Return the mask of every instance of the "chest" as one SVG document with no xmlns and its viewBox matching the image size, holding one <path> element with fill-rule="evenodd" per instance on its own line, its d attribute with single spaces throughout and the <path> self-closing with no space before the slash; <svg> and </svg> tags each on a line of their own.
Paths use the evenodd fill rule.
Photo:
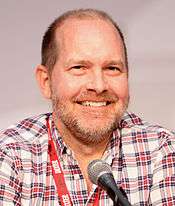
<svg viewBox="0 0 175 206">
<path fill-rule="evenodd" d="M 139 204 L 140 201 L 145 202 L 145 205 L 148 200 L 149 194 L 149 190 L 151 183 L 150 175 L 151 169 L 146 159 L 144 162 L 143 159 L 138 160 L 137 157 L 129 157 L 122 156 L 116 157 L 113 161 L 113 174 L 115 179 L 118 186 L 121 186 L 126 193 L 131 203 Z M 57 190 L 54 179 L 52 173 L 52 169 L 48 160 L 47 163 L 40 168 L 41 165 L 33 165 L 31 170 L 31 174 L 29 176 L 28 167 L 24 168 L 23 183 L 21 201 L 24 205 L 54 205 L 60 205 L 60 201 L 58 197 Z M 92 188 L 92 184 L 89 180 L 87 173 L 87 165 L 80 168 L 79 163 L 71 157 L 67 157 L 60 160 L 61 166 L 64 173 L 64 178 L 66 186 L 70 194 L 73 205 L 78 206 L 93 205 L 94 200 L 96 192 L 95 188 Z M 103 202 L 103 204 L 108 206 L 113 205 L 111 201 L 105 191 L 101 191 L 100 196 L 100 202 Z M 140 165 L 138 167 L 138 161 Z"/>
</svg>

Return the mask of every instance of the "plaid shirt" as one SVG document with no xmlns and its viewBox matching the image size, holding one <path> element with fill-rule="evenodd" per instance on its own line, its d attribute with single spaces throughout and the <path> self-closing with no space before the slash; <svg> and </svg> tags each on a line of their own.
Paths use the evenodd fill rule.
<svg viewBox="0 0 175 206">
<path fill-rule="evenodd" d="M 94 184 L 92 190 L 88 195 L 87 187 L 84 179 L 77 162 L 73 157 L 72 151 L 66 147 L 53 123 L 51 114 L 44 114 L 33 118 L 26 119 L 2 132 L 0 138 L 0 205 L 10 206 L 12 205 L 21 206 L 19 205 L 28 206 L 56 206 L 60 205 L 59 199 L 52 174 L 48 152 L 48 134 L 46 126 L 46 116 L 50 119 L 52 135 L 56 144 L 59 159 L 63 170 L 66 183 L 68 189 L 74 206 L 93 205 L 95 195 L 98 189 Z M 120 123 L 117 130 L 113 132 L 113 136 L 107 148 L 103 158 L 107 163 L 111 165 L 116 182 L 118 186 L 122 187 L 132 205 L 138 206 L 159 205 L 167 206 L 175 205 L 175 138 L 173 134 L 164 128 L 144 122 L 138 117 L 132 113 L 126 113 Z M 100 190 L 100 196 L 99 205 L 104 206 L 114 205 L 106 193 L 107 192 Z"/>
</svg>

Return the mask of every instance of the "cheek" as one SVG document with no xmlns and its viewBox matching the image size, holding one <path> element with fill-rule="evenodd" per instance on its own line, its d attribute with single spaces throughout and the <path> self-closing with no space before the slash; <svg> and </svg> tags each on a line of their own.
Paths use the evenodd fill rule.
<svg viewBox="0 0 175 206">
<path fill-rule="evenodd" d="M 69 98 L 73 97 L 78 94 L 81 89 L 82 85 L 81 86 L 81 82 L 74 78 L 70 78 L 69 76 L 63 75 L 61 76 L 60 74 L 59 78 L 57 75 L 57 78 L 53 78 L 52 85 L 53 90 L 55 94 L 59 97 L 65 98 Z"/>
<path fill-rule="evenodd" d="M 121 99 L 124 99 L 128 97 L 129 93 L 128 79 L 126 78 L 122 78 L 120 79 L 119 77 L 119 79 L 111 81 L 110 82 L 110 87 L 115 94 Z"/>
</svg>

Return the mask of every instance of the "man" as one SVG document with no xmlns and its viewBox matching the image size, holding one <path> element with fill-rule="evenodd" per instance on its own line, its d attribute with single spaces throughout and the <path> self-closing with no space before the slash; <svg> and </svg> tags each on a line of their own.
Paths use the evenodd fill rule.
<svg viewBox="0 0 175 206">
<path fill-rule="evenodd" d="M 117 25 L 108 15 L 103 12 L 90 9 L 70 11 L 64 14 L 53 22 L 44 35 L 42 47 L 42 64 L 36 68 L 36 75 L 39 86 L 44 96 L 52 101 L 53 109 L 53 114 L 46 114 L 26 119 L 4 131 L 1 135 L 0 186 L 0 201 L 1 205 L 87 205 L 114 205 L 106 192 L 91 183 L 87 173 L 87 166 L 93 159 L 102 159 L 111 166 L 116 183 L 125 193 L 132 205 L 175 205 L 175 152 L 174 134 L 161 127 L 148 124 L 132 113 L 126 112 L 129 100 L 128 83 L 128 71 L 127 54 L 123 36 Z"/>
</svg>

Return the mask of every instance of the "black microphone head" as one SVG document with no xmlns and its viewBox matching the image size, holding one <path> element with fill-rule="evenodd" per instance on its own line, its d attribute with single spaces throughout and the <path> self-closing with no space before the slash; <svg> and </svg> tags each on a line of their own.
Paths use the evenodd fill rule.
<svg viewBox="0 0 175 206">
<path fill-rule="evenodd" d="M 106 173 L 110 173 L 112 174 L 111 168 L 109 164 L 108 164 L 104 161 L 100 159 L 96 159 L 96 160 L 91 161 L 88 166 L 87 169 L 89 177 L 92 182 L 93 183 L 97 185 L 98 185 L 98 181 L 99 177 L 102 177 L 100 176 Z"/>
</svg>

